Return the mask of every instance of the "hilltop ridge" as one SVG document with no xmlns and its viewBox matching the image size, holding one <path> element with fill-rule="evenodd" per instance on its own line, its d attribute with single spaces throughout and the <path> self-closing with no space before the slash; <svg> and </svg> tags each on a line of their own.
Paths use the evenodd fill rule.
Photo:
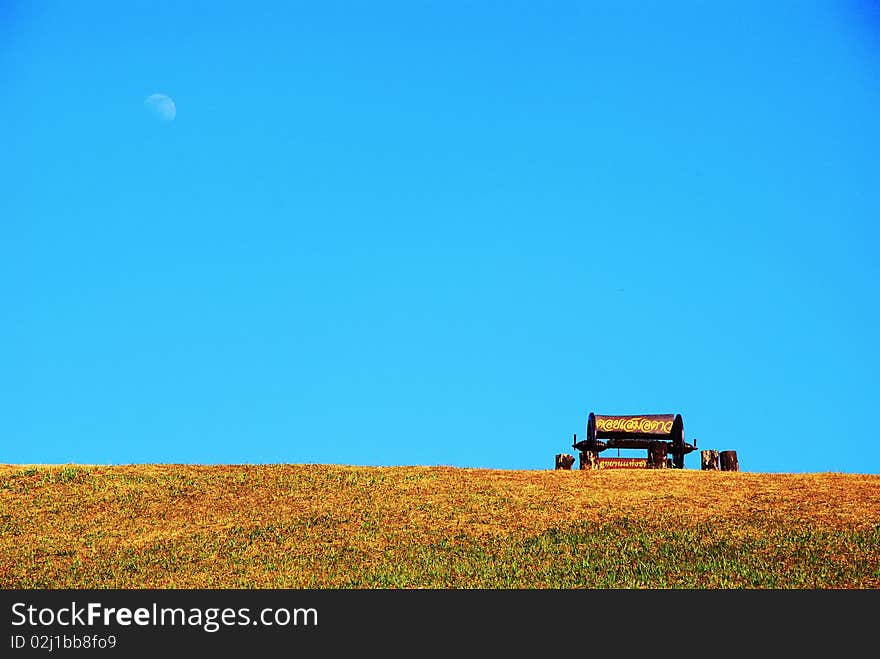
<svg viewBox="0 0 880 659">
<path fill-rule="evenodd" d="M 0 465 L 0 581 L 8 588 L 353 588 L 880 588 L 880 476 L 852 474 L 768 474 L 682 470 L 519 471 L 446 467 L 367 467 L 332 465 Z"/>
</svg>

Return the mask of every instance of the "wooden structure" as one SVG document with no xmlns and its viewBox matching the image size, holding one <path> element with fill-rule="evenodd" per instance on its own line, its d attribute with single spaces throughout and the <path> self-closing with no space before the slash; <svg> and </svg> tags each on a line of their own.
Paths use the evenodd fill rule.
<svg viewBox="0 0 880 659">
<path fill-rule="evenodd" d="M 720 466 L 719 459 L 719 452 L 716 450 L 701 450 L 701 470 L 719 470 Z"/>
<path fill-rule="evenodd" d="M 739 465 L 736 451 L 729 450 L 720 452 L 720 465 L 722 471 L 739 471 Z"/>
<path fill-rule="evenodd" d="M 580 451 L 579 470 L 593 470 L 601 468 L 600 461 L 597 453 L 584 451 Z"/>
<path fill-rule="evenodd" d="M 650 441 L 648 448 L 648 452 L 647 467 L 655 469 L 666 468 L 667 464 L 668 445 L 667 442 L 661 441 Z"/>
<path fill-rule="evenodd" d="M 555 457 L 555 470 L 571 470 L 572 466 L 574 462 L 574 456 L 567 454 L 557 454 Z"/>
<path fill-rule="evenodd" d="M 575 440 L 572 447 L 581 451 L 581 469 L 585 468 L 584 464 L 599 464 L 599 453 L 609 448 L 636 449 L 647 449 L 649 454 L 647 464 L 653 468 L 662 468 L 668 465 L 667 455 L 671 455 L 672 467 L 680 469 L 684 468 L 684 456 L 696 449 L 696 443 L 690 444 L 685 441 L 682 416 L 677 414 L 608 416 L 595 414 L 591 412 L 588 417 L 585 439 L 579 442 Z"/>
</svg>

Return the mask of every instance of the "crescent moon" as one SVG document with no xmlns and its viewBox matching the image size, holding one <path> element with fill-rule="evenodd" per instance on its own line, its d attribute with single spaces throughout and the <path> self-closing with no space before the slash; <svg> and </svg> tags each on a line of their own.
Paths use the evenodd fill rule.
<svg viewBox="0 0 880 659">
<path fill-rule="evenodd" d="M 160 120 L 166 122 L 170 122 L 174 120 L 176 116 L 176 107 L 174 102 L 168 95 L 157 93 L 147 97 L 144 102 L 144 106 L 151 115 Z"/>
</svg>

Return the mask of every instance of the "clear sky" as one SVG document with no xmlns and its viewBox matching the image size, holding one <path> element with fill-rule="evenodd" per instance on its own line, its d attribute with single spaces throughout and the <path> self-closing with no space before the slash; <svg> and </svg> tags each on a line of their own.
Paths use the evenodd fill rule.
<svg viewBox="0 0 880 659">
<path fill-rule="evenodd" d="M 500 2 L 478 1 L 330 2 L 57 2 L 2 0 L 0 15 L 0 463 L 316 463 L 545 469 L 583 433 L 588 413 L 680 413 L 700 449 L 737 450 L 743 471 L 880 473 L 878 394 L 880 161 L 880 11 L 865 2 Z M 153 94 L 168 95 L 177 107 L 174 120 L 144 103 Z M 685 467 L 699 469 L 699 454 L 691 453 Z"/>
</svg>

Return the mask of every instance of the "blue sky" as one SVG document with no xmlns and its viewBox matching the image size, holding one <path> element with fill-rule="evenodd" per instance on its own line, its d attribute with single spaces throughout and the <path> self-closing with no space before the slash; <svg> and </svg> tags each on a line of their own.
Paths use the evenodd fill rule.
<svg viewBox="0 0 880 659">
<path fill-rule="evenodd" d="M 880 11 L 860 2 L 246 2 L 7 2 L 0 3 L 0 452 L 0 461 L 11 463 L 317 463 L 545 469 L 583 433 L 588 413 L 682 413 L 687 437 L 703 448 L 737 450 L 743 471 L 880 473 L 877 442 L 878 220 L 880 216 Z M 145 110 L 144 99 L 156 92 L 175 99 L 177 118 L 166 122 Z"/>
</svg>

